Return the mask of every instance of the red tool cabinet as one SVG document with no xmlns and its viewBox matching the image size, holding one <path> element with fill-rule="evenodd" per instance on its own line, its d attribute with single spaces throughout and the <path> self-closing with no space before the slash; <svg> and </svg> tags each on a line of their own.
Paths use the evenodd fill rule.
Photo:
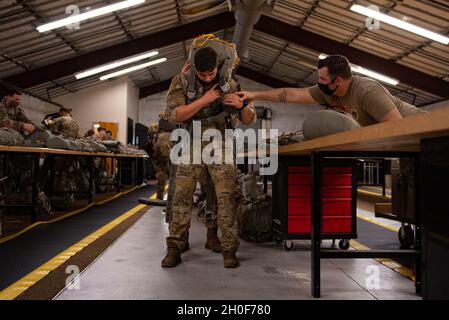
<svg viewBox="0 0 449 320">
<path fill-rule="evenodd" d="M 302 158 L 280 157 L 278 173 L 273 177 L 273 226 L 276 242 L 283 243 L 284 248 L 288 250 L 293 247 L 293 243 L 288 240 L 299 239 L 311 239 L 312 175 L 309 158 Z M 339 245 L 341 249 L 349 249 L 349 239 L 356 239 L 356 202 L 357 180 L 356 175 L 357 161 L 348 160 L 327 161 L 323 169 L 322 191 L 322 239 L 340 239 Z"/>
</svg>

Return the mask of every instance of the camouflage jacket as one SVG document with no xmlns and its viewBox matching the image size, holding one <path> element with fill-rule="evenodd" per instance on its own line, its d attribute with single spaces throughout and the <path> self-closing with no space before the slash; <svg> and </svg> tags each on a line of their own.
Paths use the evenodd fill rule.
<svg viewBox="0 0 449 320">
<path fill-rule="evenodd" d="M 56 118 L 50 129 L 53 131 L 57 131 L 61 133 L 65 136 L 71 138 L 78 138 L 79 134 L 79 127 L 78 125 L 72 117 L 68 116 L 63 116 Z"/>
<path fill-rule="evenodd" d="M 0 101 L 0 127 L 6 127 L 11 128 L 21 133 L 22 128 L 24 123 L 33 123 L 25 114 L 23 110 L 19 107 L 11 108 L 7 106 L 5 101 Z"/>
<path fill-rule="evenodd" d="M 173 78 L 169 89 L 167 93 L 165 115 L 165 119 L 172 122 L 176 122 L 176 107 L 187 104 L 187 97 L 188 83 L 187 76 L 179 75 Z M 224 108 L 221 97 L 218 100 L 201 109 L 191 120 L 205 119 L 218 114 Z M 196 79 L 195 87 L 196 91 L 196 96 L 195 100 L 197 100 L 203 96 L 207 92 L 208 88 L 206 88 Z M 231 125 L 235 128 L 238 124 L 239 120 L 239 116 L 238 112 L 230 114 Z M 230 85 L 231 88 L 230 92 L 236 92 L 240 90 L 239 84 L 233 80 L 231 80 Z M 226 129 L 226 120 L 222 119 L 216 123 L 216 128 L 220 130 Z M 209 126 L 201 129 L 204 130 L 211 127 Z"/>
<path fill-rule="evenodd" d="M 170 152 L 172 145 L 170 138 L 171 133 L 167 132 L 162 132 L 157 134 L 156 140 L 153 146 L 153 151 L 152 158 L 154 163 L 156 167 L 162 167 L 168 169 L 170 162 Z M 155 169 L 158 170 L 158 168 Z"/>
</svg>

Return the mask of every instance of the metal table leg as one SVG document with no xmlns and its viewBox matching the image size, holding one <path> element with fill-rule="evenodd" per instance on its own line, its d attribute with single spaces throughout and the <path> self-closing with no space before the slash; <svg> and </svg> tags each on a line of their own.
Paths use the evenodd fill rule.
<svg viewBox="0 0 449 320">
<path fill-rule="evenodd" d="M 93 202 L 93 198 L 94 188 L 95 188 L 93 184 L 94 168 L 93 161 L 93 157 L 88 157 L 89 160 L 88 161 L 89 170 L 90 174 L 89 175 L 89 187 L 88 198 L 88 202 L 89 204 Z"/>
<path fill-rule="evenodd" d="M 322 170 L 321 166 L 322 162 L 321 156 L 319 152 L 313 152 L 311 156 L 312 180 L 312 217 L 311 221 L 312 225 L 311 242 L 312 246 L 311 259 L 311 278 L 312 282 L 311 293 L 314 298 L 318 298 L 321 296 L 320 291 L 320 280 L 321 270 L 320 266 L 321 234 L 321 225 L 322 209 L 321 205 L 322 201 L 321 196 L 322 174 Z"/>
<path fill-rule="evenodd" d="M 421 239 L 420 202 L 419 196 L 420 194 L 420 157 L 414 157 L 414 170 L 415 182 L 414 195 L 415 217 L 415 240 L 414 249 L 420 252 L 415 258 L 415 285 L 416 293 L 420 295 L 422 291 L 421 265 L 422 261 L 421 244 Z"/>
<path fill-rule="evenodd" d="M 117 182 L 116 186 L 117 190 L 117 193 L 119 193 L 121 189 L 121 175 L 122 163 L 121 158 L 117 158 Z"/>
<path fill-rule="evenodd" d="M 37 221 L 37 213 L 36 209 L 37 205 L 37 196 L 38 190 L 37 185 L 39 176 L 39 164 L 40 154 L 36 153 L 37 154 L 31 155 L 32 159 L 32 195 L 31 222 L 33 223 Z"/>
</svg>

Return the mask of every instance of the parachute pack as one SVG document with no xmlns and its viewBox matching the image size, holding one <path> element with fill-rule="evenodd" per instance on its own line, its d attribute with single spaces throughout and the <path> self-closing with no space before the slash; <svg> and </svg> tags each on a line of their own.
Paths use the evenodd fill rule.
<svg viewBox="0 0 449 320">
<path fill-rule="evenodd" d="M 188 86 L 187 97 L 190 102 L 195 100 L 196 96 L 195 83 L 196 69 L 194 63 L 194 58 L 197 51 L 203 47 L 212 47 L 218 56 L 219 86 L 223 93 L 228 93 L 230 89 L 229 83 L 232 78 L 232 73 L 235 67 L 239 64 L 239 60 L 236 49 L 235 44 L 227 42 L 216 37 L 212 34 L 204 34 L 194 39 L 189 55 L 190 70 L 188 77 Z"/>
</svg>

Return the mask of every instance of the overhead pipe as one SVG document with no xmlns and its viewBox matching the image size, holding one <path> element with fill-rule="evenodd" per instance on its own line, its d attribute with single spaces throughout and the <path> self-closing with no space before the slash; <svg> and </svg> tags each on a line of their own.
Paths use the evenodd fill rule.
<svg viewBox="0 0 449 320">
<path fill-rule="evenodd" d="M 236 0 L 237 9 L 234 14 L 236 21 L 236 23 L 232 41 L 236 46 L 237 51 L 239 58 L 245 60 L 249 59 L 249 51 L 248 46 L 250 37 L 254 26 L 257 22 L 261 16 L 262 12 L 266 5 L 271 3 L 271 1 L 263 0 Z"/>
</svg>

